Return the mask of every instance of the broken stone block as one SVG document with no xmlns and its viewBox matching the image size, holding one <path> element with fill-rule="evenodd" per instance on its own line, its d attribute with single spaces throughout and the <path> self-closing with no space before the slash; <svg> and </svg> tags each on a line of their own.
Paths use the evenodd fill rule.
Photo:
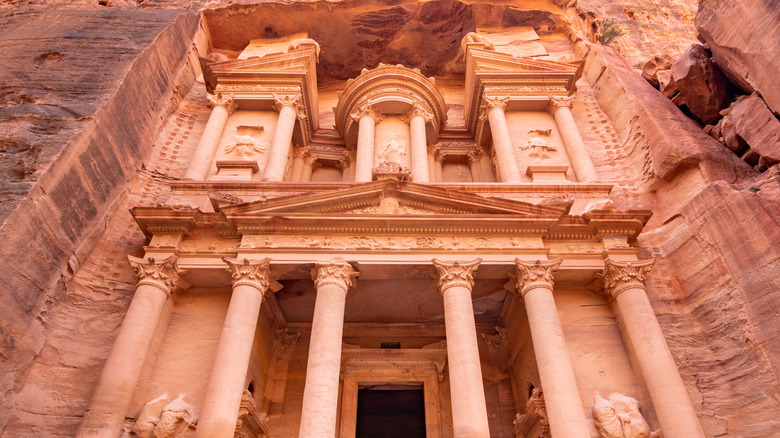
<svg viewBox="0 0 780 438">
<path fill-rule="evenodd" d="M 690 111 L 692 115 L 702 123 L 709 124 L 715 123 L 720 117 L 719 111 L 728 105 L 732 96 L 731 85 L 712 60 L 708 52 L 700 45 L 692 45 L 685 54 L 671 66 L 671 74 L 679 92 L 674 101 L 679 106 L 685 105 Z"/>
</svg>

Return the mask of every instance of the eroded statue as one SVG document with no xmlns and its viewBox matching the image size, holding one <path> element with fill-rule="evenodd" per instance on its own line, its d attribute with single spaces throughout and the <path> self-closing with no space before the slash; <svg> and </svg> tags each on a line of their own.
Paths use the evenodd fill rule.
<svg viewBox="0 0 780 438">
<path fill-rule="evenodd" d="M 182 394 L 178 398 L 172 401 L 163 408 L 159 421 L 155 427 L 153 437 L 156 438 L 175 438 L 183 436 L 190 430 L 194 430 L 198 420 L 198 415 L 194 407 L 190 404 L 183 400 Z"/>
<path fill-rule="evenodd" d="M 594 397 L 593 411 L 595 426 L 601 438 L 663 438 L 660 431 L 651 432 L 650 427 L 641 414 L 639 408 L 639 404 L 637 400 L 619 393 L 612 393 L 607 400 L 597 392 Z"/>
</svg>

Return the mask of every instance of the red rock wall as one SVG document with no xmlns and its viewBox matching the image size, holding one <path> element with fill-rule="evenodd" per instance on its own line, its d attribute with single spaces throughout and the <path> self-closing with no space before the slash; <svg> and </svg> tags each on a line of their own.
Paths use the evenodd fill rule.
<svg viewBox="0 0 780 438">
<path fill-rule="evenodd" d="M 83 408 L 71 401 L 42 396 L 34 410 L 20 413 L 16 432 L 7 429 L 15 395 L 22 390 L 34 360 L 51 340 L 47 338 L 52 326 L 74 323 L 48 313 L 72 299 L 63 294 L 63 283 L 86 257 L 95 240 L 106 227 L 106 214 L 110 214 L 147 157 L 159 127 L 194 81 L 194 68 L 187 60 L 199 21 L 197 14 L 178 11 L 92 8 L 29 8 L 3 10 L 0 61 L 4 67 L 3 84 L 0 130 L 4 132 L 0 159 L 36 169 L 30 173 L 11 171 L 4 184 L 2 216 L 5 220 L 0 228 L 4 268 L 0 276 L 0 305 L 3 315 L 0 321 L 0 371 L 3 402 L 0 409 L 0 431 L 13 436 L 72 436 Z M 55 382 L 74 365 L 60 359 L 60 365 L 40 377 Z M 114 302 L 101 308 L 104 313 L 124 312 L 122 305 Z"/>
</svg>

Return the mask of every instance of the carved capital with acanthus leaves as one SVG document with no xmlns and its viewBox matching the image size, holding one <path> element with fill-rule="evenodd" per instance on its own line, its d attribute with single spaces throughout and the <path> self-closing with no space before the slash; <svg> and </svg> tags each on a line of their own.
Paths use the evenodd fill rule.
<svg viewBox="0 0 780 438">
<path fill-rule="evenodd" d="M 232 94 L 223 95 L 222 93 L 218 93 L 215 95 L 207 95 L 208 103 L 209 107 L 212 108 L 222 107 L 229 113 L 227 114 L 231 114 L 238 108 L 234 101 L 235 96 Z"/>
<path fill-rule="evenodd" d="M 384 116 L 376 111 L 373 106 L 370 100 L 368 100 L 359 105 L 355 106 L 350 115 L 350 116 L 355 122 L 359 123 L 360 120 L 365 117 L 369 117 L 373 119 L 374 123 L 376 124 L 383 120 Z"/>
<path fill-rule="evenodd" d="M 574 96 L 550 96 L 550 99 L 548 107 L 548 111 L 553 114 L 560 109 L 567 108 L 565 109 L 571 110 L 573 106 Z"/>
<path fill-rule="evenodd" d="M 472 261 L 463 263 L 457 262 L 447 262 L 436 259 L 431 260 L 438 272 L 437 289 L 441 293 L 452 287 L 463 287 L 470 290 L 473 286 L 474 280 L 473 276 L 482 260 L 479 258 Z"/>
<path fill-rule="evenodd" d="M 421 117 L 426 124 L 433 120 L 433 114 L 429 111 L 421 104 L 419 102 L 415 102 L 412 107 L 408 112 L 403 115 L 402 119 L 405 123 L 409 124 L 414 117 Z"/>
<path fill-rule="evenodd" d="M 551 261 L 545 261 L 537 260 L 534 262 L 527 262 L 519 259 L 515 259 L 517 270 L 516 286 L 522 297 L 531 290 L 539 288 L 543 288 L 552 291 L 554 286 L 554 275 L 563 260 L 559 258 Z"/>
<path fill-rule="evenodd" d="M 281 111 L 283 107 L 287 106 L 299 113 L 301 109 L 301 103 L 302 97 L 300 93 L 293 94 L 274 94 L 273 97 L 274 103 L 273 108 L 277 111 Z"/>
<path fill-rule="evenodd" d="M 270 288 L 272 289 L 278 285 L 271 277 L 270 272 L 270 259 L 252 260 L 246 258 L 242 259 L 235 259 L 224 257 L 222 259 L 228 266 L 227 270 L 231 275 L 231 279 L 233 287 L 244 285 L 252 287 L 264 293 Z"/>
<path fill-rule="evenodd" d="M 170 294 L 183 284 L 182 275 L 187 272 L 178 268 L 175 255 L 158 262 L 152 256 L 147 259 L 128 256 L 128 260 L 131 266 L 136 271 L 137 283 L 139 287 L 144 285 L 155 287 L 163 291 L 166 295 Z"/>
<path fill-rule="evenodd" d="M 334 261 L 330 262 L 317 262 L 315 268 L 312 272 L 312 276 L 316 289 L 330 285 L 334 285 L 341 288 L 346 293 L 349 289 L 355 285 L 355 279 L 359 274 L 351 265 L 343 261 Z"/>
<path fill-rule="evenodd" d="M 638 289 L 645 290 L 645 284 L 647 276 L 655 262 L 654 258 L 642 261 L 628 262 L 616 262 L 606 258 L 604 272 L 600 276 L 603 282 L 605 292 L 615 298 L 621 293 L 630 289 Z"/>
<path fill-rule="evenodd" d="M 482 104 L 486 111 L 497 109 L 502 111 L 506 111 L 510 98 L 509 96 L 484 96 Z"/>
<path fill-rule="evenodd" d="M 309 155 L 310 149 L 309 147 L 297 147 L 293 149 L 293 156 L 294 158 L 303 160 L 307 156 Z"/>
</svg>

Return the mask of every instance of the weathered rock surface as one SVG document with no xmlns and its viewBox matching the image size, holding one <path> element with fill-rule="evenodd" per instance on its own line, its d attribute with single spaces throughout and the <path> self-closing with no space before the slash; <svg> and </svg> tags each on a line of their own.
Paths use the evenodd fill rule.
<svg viewBox="0 0 780 438">
<path fill-rule="evenodd" d="M 766 159 L 770 165 L 780 161 L 780 122 L 777 118 L 769 109 L 761 97 L 754 92 L 751 96 L 733 105 L 728 115 L 733 121 L 736 134 L 746 142 L 752 150 Z"/>
<path fill-rule="evenodd" d="M 780 45 L 780 2 L 768 0 L 748 1 L 700 0 L 695 22 L 697 29 L 711 51 L 715 62 L 731 81 L 747 92 L 758 91 L 775 114 L 780 114 L 780 81 L 777 76 L 780 71 L 780 57 L 775 55 Z"/>
<path fill-rule="evenodd" d="M 151 149 L 154 137 L 164 117 L 178 104 L 177 87 L 186 91 L 194 79 L 194 71 L 182 73 L 198 23 L 198 15 L 181 11 L 125 9 L 115 11 L 95 6 L 88 8 L 46 8 L 4 9 L 1 20 L 0 49 L 2 102 L 0 106 L 1 164 L 11 166 L 4 179 L 0 233 L 3 244 L 0 254 L 4 262 L 0 280 L 0 337 L 0 386 L 4 402 L 0 405 L 0 434 L 5 429 L 13 406 L 14 393 L 20 391 L 33 359 L 53 340 L 47 333 L 52 327 L 45 311 L 63 304 L 63 280 L 76 271 L 105 227 L 105 219 Z M 60 410 L 67 402 L 54 403 L 40 398 L 34 410 L 23 413 L 31 418 L 43 415 L 73 417 L 74 413 Z M 56 436 L 49 430 L 25 429 L 15 435 Z M 73 369 L 67 362 L 59 367 L 65 371 Z"/>
<path fill-rule="evenodd" d="M 673 61 L 670 55 L 656 55 L 651 58 L 643 65 L 642 72 L 642 77 L 646 79 L 650 84 L 659 89 L 659 80 L 658 75 L 659 71 L 670 69 Z"/>
<path fill-rule="evenodd" d="M 720 117 L 719 112 L 728 105 L 733 94 L 729 82 L 712 61 L 709 54 L 702 45 L 697 44 L 692 46 L 681 58 L 675 61 L 670 70 L 678 92 L 673 101 L 679 106 L 685 105 L 696 118 L 703 123 L 708 124 L 715 123 Z"/>
</svg>

